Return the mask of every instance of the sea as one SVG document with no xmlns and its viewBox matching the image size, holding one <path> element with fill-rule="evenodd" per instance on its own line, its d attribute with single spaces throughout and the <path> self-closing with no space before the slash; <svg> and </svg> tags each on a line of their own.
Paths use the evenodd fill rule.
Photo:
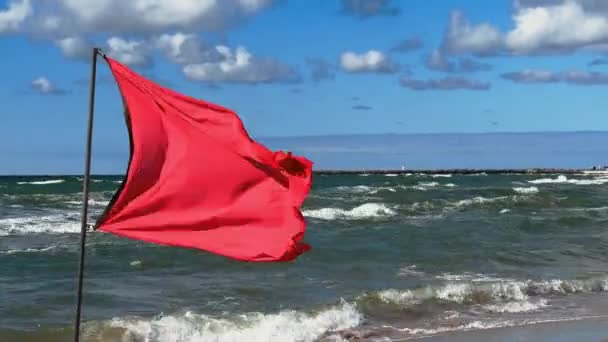
<svg viewBox="0 0 608 342">
<path fill-rule="evenodd" d="M 140 242 L 93 231 L 87 235 L 82 336 L 84 341 L 145 341 L 149 342 L 240 341 L 400 341 L 465 332 L 541 325 L 548 322 L 569 322 L 608 316 L 608 172 L 583 172 L 571 174 L 454 174 L 412 173 L 374 174 L 364 172 L 338 175 L 315 174 L 312 191 L 301 210 L 308 224 L 305 239 L 313 249 L 290 263 L 241 263 L 204 252 Z M 78 261 L 82 178 L 76 176 L 0 176 L 0 341 L 68 341 L 72 338 Z M 121 182 L 122 176 L 92 176 L 91 223 L 100 215 Z"/>
</svg>

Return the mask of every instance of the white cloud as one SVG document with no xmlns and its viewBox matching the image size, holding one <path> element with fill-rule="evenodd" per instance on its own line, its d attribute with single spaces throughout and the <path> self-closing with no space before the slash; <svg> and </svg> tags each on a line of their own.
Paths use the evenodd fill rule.
<svg viewBox="0 0 608 342">
<path fill-rule="evenodd" d="M 150 66 L 151 62 L 148 55 L 149 54 L 149 50 L 145 41 L 128 40 L 118 37 L 112 37 L 107 40 L 108 49 L 103 51 L 109 56 L 116 59 L 122 63 L 132 66 L 144 66 L 142 67 Z"/>
<path fill-rule="evenodd" d="M 393 73 L 397 72 L 399 68 L 397 64 L 391 61 L 386 55 L 379 51 L 375 50 L 369 50 L 368 52 L 359 54 L 352 52 L 346 52 L 341 55 L 340 62 L 340 66 L 344 71 L 352 73 L 361 73 L 365 72 L 376 73 Z"/>
<path fill-rule="evenodd" d="M 42 94 L 47 95 L 59 95 L 64 94 L 67 92 L 65 91 L 57 88 L 45 77 L 41 77 L 34 79 L 31 83 L 31 87 L 36 91 Z"/>
<path fill-rule="evenodd" d="M 37 1 L 33 9 L 34 15 L 30 23 L 30 28 L 35 31 L 44 31 L 46 35 L 51 28 L 55 34 L 64 35 L 75 32 L 84 33 L 107 33 L 111 34 L 136 33 L 159 33 L 175 29 L 197 29 L 220 30 L 225 29 L 237 23 L 241 20 L 258 12 L 272 4 L 274 0 L 129 0 L 56 0 L 52 2 Z"/>
<path fill-rule="evenodd" d="M 544 83 L 555 83 L 560 82 L 572 85 L 587 86 L 604 85 L 608 85 L 608 73 L 581 71 L 565 71 L 556 73 L 556 72 L 541 70 L 522 70 L 524 71 L 513 72 L 502 74 L 501 77 L 514 82 L 527 84 Z"/>
<path fill-rule="evenodd" d="M 16 31 L 20 28 L 23 22 L 31 15 L 32 11 L 30 0 L 23 0 L 19 1 L 11 1 L 9 4 L 7 9 L 0 11 L 0 33 Z"/>
<path fill-rule="evenodd" d="M 488 23 L 484 23 L 477 25 L 472 25 L 464 16 L 462 12 L 458 11 L 453 11 L 450 16 L 450 20 L 447 31 L 442 44 L 442 48 L 446 51 L 453 54 L 466 53 L 470 53 L 482 55 L 493 54 L 501 47 L 503 39 L 498 29 Z"/>
<path fill-rule="evenodd" d="M 80 59 L 90 57 L 93 46 L 87 41 L 80 37 L 67 37 L 55 41 L 56 45 L 60 48 L 62 52 L 67 58 Z"/>
<path fill-rule="evenodd" d="M 506 35 L 506 45 L 512 52 L 523 54 L 564 50 L 572 50 L 577 48 L 605 42 L 608 40 L 608 16 L 591 12 L 586 12 L 580 4 L 572 0 L 566 0 L 562 4 L 552 5 L 544 7 L 540 6 L 520 9 L 514 16 L 515 28 Z"/>
<path fill-rule="evenodd" d="M 164 34 L 156 38 L 154 45 L 165 54 L 166 57 L 172 62 L 180 64 L 193 64 L 212 61 L 218 61 L 221 57 L 221 56 L 214 47 L 204 44 L 195 34 L 185 34 L 181 32 L 178 32 L 174 34 Z"/>
<path fill-rule="evenodd" d="M 608 42 L 608 1 L 588 0 L 516 0 L 512 17 L 514 27 L 509 31 L 502 33 L 495 27 L 487 23 L 473 25 L 458 11 L 453 12 L 441 47 L 445 52 L 453 54 L 465 54 L 488 55 L 499 53 L 515 55 L 529 55 L 567 53 L 582 49 L 591 49 L 603 46 Z"/>
<path fill-rule="evenodd" d="M 299 78 L 296 72 L 290 67 L 275 60 L 255 57 L 243 47 L 238 47 L 234 50 L 226 46 L 219 45 L 215 47 L 216 52 L 222 57 L 222 61 L 191 64 L 184 66 L 183 73 L 192 80 L 208 82 L 243 83 L 252 84 L 263 83 L 280 82 L 297 81 Z"/>
</svg>

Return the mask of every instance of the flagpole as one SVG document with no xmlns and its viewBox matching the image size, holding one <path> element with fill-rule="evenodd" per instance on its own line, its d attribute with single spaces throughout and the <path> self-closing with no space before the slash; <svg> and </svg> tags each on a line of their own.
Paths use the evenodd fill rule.
<svg viewBox="0 0 608 342">
<path fill-rule="evenodd" d="M 85 247 L 87 227 L 89 188 L 91 157 L 93 127 L 95 94 L 97 57 L 99 53 L 99 48 L 92 48 L 92 54 L 90 84 L 89 108 L 87 128 L 85 156 L 85 165 L 83 183 L 81 225 L 80 248 L 79 270 L 78 279 L 76 315 L 74 325 L 74 342 L 78 342 L 80 335 L 81 309 L 82 305 L 82 296 L 84 272 L 85 254 Z"/>
</svg>

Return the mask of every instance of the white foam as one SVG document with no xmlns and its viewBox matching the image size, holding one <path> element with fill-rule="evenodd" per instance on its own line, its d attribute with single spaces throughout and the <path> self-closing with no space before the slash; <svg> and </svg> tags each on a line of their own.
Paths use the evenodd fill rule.
<svg viewBox="0 0 608 342">
<path fill-rule="evenodd" d="M 443 186 L 447 187 L 456 187 L 456 184 L 452 183 L 448 183 Z"/>
<path fill-rule="evenodd" d="M 419 182 L 418 185 L 424 187 L 435 187 L 439 185 L 439 183 L 437 182 Z"/>
<path fill-rule="evenodd" d="M 539 192 L 539 190 L 538 188 L 533 186 L 534 187 L 514 187 L 513 189 L 516 193 L 523 194 L 534 194 Z"/>
<path fill-rule="evenodd" d="M 123 340 L 134 339 L 144 341 L 171 342 L 205 342 L 209 341 L 236 342 L 248 341 L 285 342 L 312 342 L 326 334 L 355 327 L 362 323 L 363 317 L 356 309 L 354 305 L 345 303 L 314 314 L 308 314 L 296 311 L 283 311 L 276 314 L 270 314 L 254 313 L 241 315 L 233 319 L 215 318 L 190 312 L 180 315 L 170 315 L 153 319 L 131 318 L 113 319 L 109 326 L 126 329 Z"/>
<path fill-rule="evenodd" d="M 129 264 L 130 266 L 137 267 L 142 265 L 140 264 L 142 264 L 140 260 L 135 260 L 133 262 L 132 260 Z"/>
<path fill-rule="evenodd" d="M 482 306 L 487 310 L 491 312 L 502 313 L 518 313 L 531 312 L 538 311 L 547 306 L 547 299 L 542 298 L 536 302 L 526 301 L 528 300 L 523 301 L 503 303 L 499 304 L 487 305 Z"/>
<path fill-rule="evenodd" d="M 433 178 L 451 178 L 452 176 L 452 174 L 434 174 L 430 176 Z"/>
<path fill-rule="evenodd" d="M 109 201 L 101 201 L 93 199 L 89 199 L 88 203 L 92 206 L 107 206 L 109 203 Z M 82 201 L 67 201 L 66 204 L 77 205 L 82 205 Z"/>
<path fill-rule="evenodd" d="M 608 177 L 599 177 L 591 179 L 569 179 L 564 175 L 560 175 L 555 178 L 544 178 L 532 180 L 528 181 L 528 183 L 535 184 L 564 184 L 585 185 L 599 185 L 603 184 L 608 183 Z"/>
<path fill-rule="evenodd" d="M 366 203 L 349 210 L 337 208 L 325 208 L 309 210 L 304 210 L 302 215 L 309 217 L 327 220 L 344 219 L 357 219 L 376 218 L 393 216 L 397 214 L 395 211 L 384 204 L 380 203 Z"/>
<path fill-rule="evenodd" d="M 462 304 L 466 303 L 482 294 L 482 298 L 491 298 L 492 302 L 486 309 L 503 312 L 520 312 L 536 310 L 548 305 L 546 301 L 538 296 L 547 295 L 577 293 L 608 292 L 608 278 L 597 278 L 582 280 L 562 280 L 556 279 L 538 282 L 532 281 L 521 281 L 510 279 L 497 278 L 484 275 L 474 275 L 470 274 L 458 275 L 445 274 L 436 278 L 450 280 L 443 285 L 401 290 L 391 289 L 384 290 L 377 293 L 378 298 L 388 303 L 402 304 L 415 304 L 430 299 L 435 299 Z M 534 301 L 530 301 L 530 296 L 539 298 Z"/>
<path fill-rule="evenodd" d="M 456 201 L 456 206 L 459 207 L 468 206 L 478 204 L 491 203 L 499 201 L 503 201 L 508 199 L 511 197 L 505 196 L 491 198 L 487 198 L 480 196 L 469 199 L 461 200 L 457 202 Z"/>
<path fill-rule="evenodd" d="M 499 214 L 503 214 L 507 213 L 511 211 L 510 209 L 503 209 L 501 210 L 500 210 Z"/>
<path fill-rule="evenodd" d="M 11 249 L 4 251 L 0 251 L 0 254 L 8 254 L 6 255 L 21 253 L 36 253 L 49 251 L 54 249 L 58 246 L 50 246 L 43 248 L 35 248 L 15 249 Z"/>
<path fill-rule="evenodd" d="M 61 179 L 55 179 L 53 180 L 40 181 L 24 182 L 19 182 L 16 184 L 23 185 L 42 185 L 57 184 L 65 182 L 65 180 Z"/>
<path fill-rule="evenodd" d="M 416 297 L 412 291 L 408 290 L 400 290 L 391 289 L 387 290 L 384 290 L 377 293 L 379 299 L 386 303 L 401 304 L 401 305 L 406 304 L 411 304 L 419 302 L 419 298 Z"/>
<path fill-rule="evenodd" d="M 411 266 L 404 267 L 399 270 L 398 275 L 398 276 L 403 277 L 417 277 L 425 275 L 425 273 L 421 271 L 417 270 L 417 266 L 415 265 L 409 265 Z"/>
<path fill-rule="evenodd" d="M 386 177 L 396 177 L 399 175 L 397 174 L 385 174 Z"/>
<path fill-rule="evenodd" d="M 16 218 L 0 219 L 0 235 L 48 233 L 54 234 L 69 233 L 76 233 L 80 232 L 80 223 L 76 221 L 68 221 L 68 215 L 62 214 L 52 215 L 36 217 L 37 216 Z"/>
</svg>

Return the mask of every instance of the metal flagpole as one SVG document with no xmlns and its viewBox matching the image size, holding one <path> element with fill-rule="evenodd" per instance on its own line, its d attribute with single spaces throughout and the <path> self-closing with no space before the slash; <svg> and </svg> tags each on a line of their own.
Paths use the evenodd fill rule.
<svg viewBox="0 0 608 342">
<path fill-rule="evenodd" d="M 78 342 L 80 335 L 80 328 L 83 284 L 85 253 L 85 246 L 87 226 L 88 210 L 89 184 L 91 157 L 94 110 L 95 91 L 96 79 L 96 71 L 97 57 L 99 53 L 99 48 L 93 48 L 92 53 L 91 73 L 90 82 L 89 112 L 88 117 L 85 156 L 85 166 L 83 182 L 83 191 L 82 198 L 83 202 L 81 220 L 80 254 L 77 296 L 76 316 L 74 326 L 74 342 Z"/>
</svg>

